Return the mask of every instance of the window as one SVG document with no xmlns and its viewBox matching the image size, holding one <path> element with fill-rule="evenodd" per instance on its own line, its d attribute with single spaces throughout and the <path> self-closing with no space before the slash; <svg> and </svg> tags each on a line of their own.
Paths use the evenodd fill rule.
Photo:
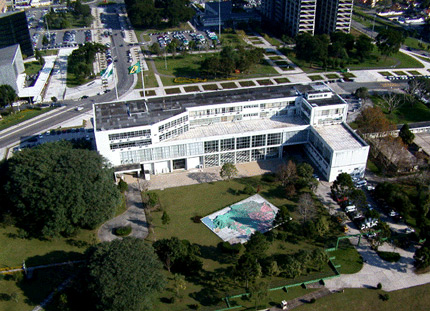
<svg viewBox="0 0 430 311">
<path fill-rule="evenodd" d="M 252 137 L 252 147 L 258 147 L 263 146 L 265 145 L 266 135 L 257 135 Z"/>
<path fill-rule="evenodd" d="M 268 134 L 267 143 L 268 147 L 270 145 L 276 145 L 281 144 L 281 133 L 276 133 L 272 134 Z"/>
<path fill-rule="evenodd" d="M 123 133 L 111 134 L 108 135 L 109 140 L 117 140 L 130 138 L 146 136 L 150 136 L 151 135 L 151 131 L 148 129 L 149 130 L 144 130 L 128 132 Z"/>
<path fill-rule="evenodd" d="M 110 149 L 112 150 L 128 148 L 135 147 L 139 147 L 146 146 L 151 144 L 151 139 L 147 139 L 145 140 L 132 141 L 128 142 L 116 143 L 110 144 Z"/>
<path fill-rule="evenodd" d="M 218 152 L 219 150 L 218 145 L 218 141 L 206 141 L 208 142 L 204 142 L 204 152 L 207 153 L 211 153 Z"/>
<path fill-rule="evenodd" d="M 221 146 L 220 149 L 222 151 L 234 150 L 235 140 L 236 139 L 232 138 L 230 139 L 224 139 L 220 141 Z"/>
<path fill-rule="evenodd" d="M 242 149 L 249 148 L 250 146 L 250 137 L 238 137 L 236 141 L 236 149 Z"/>
</svg>

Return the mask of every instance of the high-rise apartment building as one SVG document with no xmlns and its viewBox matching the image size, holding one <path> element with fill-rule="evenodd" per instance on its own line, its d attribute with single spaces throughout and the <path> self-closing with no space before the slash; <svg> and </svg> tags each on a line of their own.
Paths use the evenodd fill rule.
<svg viewBox="0 0 430 311">
<path fill-rule="evenodd" d="M 317 6 L 316 25 L 316 32 L 320 34 L 328 34 L 333 32 L 340 31 L 348 33 L 350 32 L 351 21 L 353 10 L 353 0 L 318 0 Z"/>
<path fill-rule="evenodd" d="M 337 31 L 349 32 L 352 16 L 353 0 L 263 0 L 262 7 L 262 14 L 267 21 L 276 24 L 285 33 L 292 37 L 305 32 L 312 34 L 317 33 L 329 33 Z"/>
<path fill-rule="evenodd" d="M 265 18 L 279 25 L 282 31 L 293 37 L 300 33 L 304 33 L 305 32 L 313 34 L 315 30 L 315 21 L 317 0 L 265 0 L 262 4 L 262 13 Z"/>
<path fill-rule="evenodd" d="M 27 56 L 31 56 L 34 54 L 32 42 L 29 31 L 25 11 L 20 11 L 18 12 L 9 12 L 0 14 L 0 48 L 10 46 L 16 44 L 20 44 L 21 52 Z"/>
</svg>

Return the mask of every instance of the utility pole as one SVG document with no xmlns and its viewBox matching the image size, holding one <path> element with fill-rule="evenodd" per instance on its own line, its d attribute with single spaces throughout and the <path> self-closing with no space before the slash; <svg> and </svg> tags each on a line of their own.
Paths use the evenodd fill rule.
<svg viewBox="0 0 430 311">
<path fill-rule="evenodd" d="M 219 40 L 221 40 L 221 0 L 219 0 Z"/>
</svg>

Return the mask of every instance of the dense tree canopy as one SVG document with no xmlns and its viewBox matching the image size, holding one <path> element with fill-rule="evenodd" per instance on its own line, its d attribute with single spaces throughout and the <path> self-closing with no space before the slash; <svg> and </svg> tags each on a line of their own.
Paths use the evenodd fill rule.
<svg viewBox="0 0 430 311">
<path fill-rule="evenodd" d="M 194 16 L 195 12 L 189 5 L 190 1 L 186 0 L 125 0 L 128 14 L 133 25 L 138 28 L 159 27 L 167 26 L 170 27 L 179 25 L 179 23 L 188 21 Z"/>
<path fill-rule="evenodd" d="M 105 242 L 91 248 L 87 251 L 88 261 L 84 286 L 87 292 L 93 296 L 96 310 L 113 311 L 134 310 L 138 311 L 143 310 L 150 310 L 153 295 L 164 288 L 165 284 L 165 279 L 161 271 L 162 266 L 155 253 L 153 248 L 140 239 L 129 237 L 120 240 L 118 239 L 111 242 Z"/>
<path fill-rule="evenodd" d="M 200 69 L 203 76 L 208 76 L 212 77 L 221 76 L 229 76 L 233 71 L 246 72 L 250 70 L 255 65 L 260 63 L 263 57 L 263 50 L 259 48 L 245 49 L 244 47 L 240 46 L 235 49 L 230 46 L 225 46 L 221 52 L 205 58 L 201 64 Z"/>
<path fill-rule="evenodd" d="M 112 179 L 112 174 L 105 161 L 97 152 L 83 149 L 74 149 L 70 143 L 64 141 L 44 144 L 32 149 L 26 149 L 14 155 L 6 164 L 6 182 L 4 190 L 9 200 L 8 206 L 2 202 L 3 212 L 9 213 L 15 217 L 18 225 L 33 236 L 53 237 L 63 234 L 67 235 L 74 233 L 77 228 L 94 228 L 99 224 L 113 216 L 120 201 L 120 194 Z"/>
<path fill-rule="evenodd" d="M 84 45 L 73 51 L 71 55 L 68 58 L 68 72 L 69 72 L 75 75 L 77 79 L 82 81 L 93 73 L 93 64 L 95 57 L 97 53 L 105 50 L 106 48 L 105 46 L 98 43 L 85 43 Z"/>
</svg>

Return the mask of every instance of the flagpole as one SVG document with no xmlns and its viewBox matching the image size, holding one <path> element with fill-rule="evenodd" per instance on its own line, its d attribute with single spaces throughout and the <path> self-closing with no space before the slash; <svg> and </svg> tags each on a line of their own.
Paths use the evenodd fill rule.
<svg viewBox="0 0 430 311">
<path fill-rule="evenodd" d="M 114 70 L 113 74 L 115 89 L 116 97 L 117 101 L 119 100 L 117 87 L 116 78 L 115 79 L 116 74 L 116 70 Z"/>
<path fill-rule="evenodd" d="M 141 76 L 142 81 L 143 93 L 143 97 L 146 102 L 145 86 L 144 81 L 143 69 L 142 62 L 142 61 L 141 57 L 139 57 L 140 66 Z"/>
</svg>

